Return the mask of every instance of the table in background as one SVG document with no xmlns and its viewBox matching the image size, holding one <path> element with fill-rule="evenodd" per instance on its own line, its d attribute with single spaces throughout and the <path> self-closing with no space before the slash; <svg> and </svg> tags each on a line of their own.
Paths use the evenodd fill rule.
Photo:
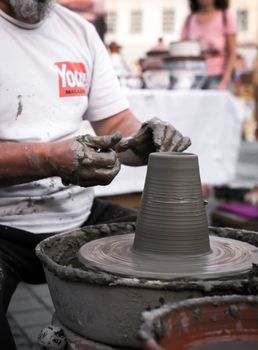
<svg viewBox="0 0 258 350">
<path fill-rule="evenodd" d="M 168 121 L 172 124 L 185 135 L 190 137 L 192 141 L 192 145 L 187 151 L 197 154 L 199 158 L 200 171 L 202 183 L 213 185 L 222 185 L 230 183 L 234 179 L 241 138 L 242 128 L 242 124 L 244 117 L 243 109 L 240 103 L 233 95 L 228 92 L 196 90 L 186 91 L 144 90 L 126 90 L 126 94 L 128 98 L 131 108 L 135 115 L 143 122 L 155 116 L 161 119 Z M 96 186 L 96 195 L 101 196 L 116 195 L 135 192 L 141 192 L 143 188 L 146 171 L 146 167 L 127 167 L 123 166 L 120 173 L 109 186 L 104 187 Z"/>
</svg>

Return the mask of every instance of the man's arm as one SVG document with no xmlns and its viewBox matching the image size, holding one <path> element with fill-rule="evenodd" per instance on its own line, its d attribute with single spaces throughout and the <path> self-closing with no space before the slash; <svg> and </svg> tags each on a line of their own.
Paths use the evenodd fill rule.
<svg viewBox="0 0 258 350">
<path fill-rule="evenodd" d="M 5 186 L 19 184 L 57 175 L 58 164 L 54 165 L 56 156 L 53 153 L 50 157 L 52 147 L 55 143 L 56 147 L 54 150 L 56 155 L 60 152 L 60 156 L 59 160 L 61 167 L 73 167 L 73 157 L 69 142 L 46 143 L 24 143 L 0 142 L 0 187 Z M 66 150 L 66 154 L 63 158 L 63 151 Z"/>
<path fill-rule="evenodd" d="M 120 169 L 120 164 L 116 154 L 112 149 L 120 141 L 121 136 L 117 134 L 112 136 L 102 137 L 94 137 L 87 135 L 62 141 L 43 143 L 22 143 L 0 142 L 0 187 L 20 184 L 45 178 L 59 175 L 65 184 L 73 184 L 86 187 L 109 184 L 116 175 Z"/>
<path fill-rule="evenodd" d="M 155 118 L 143 124 L 140 123 L 130 110 L 126 110 L 114 116 L 92 124 L 98 136 L 85 135 L 61 141 L 45 143 L 24 143 L 0 142 L 0 186 L 15 185 L 53 176 L 59 176 L 65 184 L 73 184 L 85 187 L 109 184 L 120 170 L 120 161 L 127 165 L 142 165 L 147 163 L 149 153 L 157 151 L 182 151 L 190 145 L 190 140 L 182 135 L 170 124 Z M 117 130 L 124 136 L 123 140 Z"/>
<path fill-rule="evenodd" d="M 95 122 L 91 123 L 93 128 L 97 135 L 109 135 L 114 133 L 118 131 L 124 137 L 130 136 L 139 130 L 141 126 L 141 123 L 128 108 L 125 110 L 117 114 L 105 119 Z"/>
</svg>

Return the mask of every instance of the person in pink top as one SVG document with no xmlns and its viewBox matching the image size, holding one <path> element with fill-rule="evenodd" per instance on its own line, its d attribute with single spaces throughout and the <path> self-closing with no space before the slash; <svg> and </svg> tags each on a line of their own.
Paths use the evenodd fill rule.
<svg viewBox="0 0 258 350">
<path fill-rule="evenodd" d="M 229 2 L 228 0 L 190 0 L 191 14 L 186 18 L 182 32 L 182 40 L 198 40 L 201 46 L 202 55 L 206 58 L 207 62 L 208 77 L 203 88 L 210 89 L 216 88 L 222 90 L 227 89 L 230 84 L 232 73 L 234 68 L 236 52 L 236 25 L 232 15 L 228 10 Z"/>
</svg>

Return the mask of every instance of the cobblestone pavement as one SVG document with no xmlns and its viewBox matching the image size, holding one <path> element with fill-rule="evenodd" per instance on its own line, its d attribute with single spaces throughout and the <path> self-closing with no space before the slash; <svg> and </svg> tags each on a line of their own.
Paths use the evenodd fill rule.
<svg viewBox="0 0 258 350">
<path fill-rule="evenodd" d="M 39 333 L 43 328 L 51 323 L 51 319 L 53 312 L 53 305 L 49 293 L 47 284 L 35 286 L 24 284 L 20 284 L 13 297 L 8 312 L 8 317 L 18 350 L 28 350 L 35 349 L 35 344 Z M 258 184 L 258 143 L 248 144 L 250 143 L 244 143 L 241 148 L 240 159 L 237 169 L 237 178 L 234 184 L 243 185 L 251 186 L 256 183 Z M 9 350 L 7 349 L 2 349 L 1 344 L 0 345 L 1 350 Z"/>
</svg>

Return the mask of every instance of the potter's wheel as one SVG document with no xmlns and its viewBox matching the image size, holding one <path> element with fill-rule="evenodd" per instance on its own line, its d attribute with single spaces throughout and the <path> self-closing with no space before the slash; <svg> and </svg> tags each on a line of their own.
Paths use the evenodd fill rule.
<svg viewBox="0 0 258 350">
<path fill-rule="evenodd" d="M 81 247 L 79 251 L 79 260 L 88 268 L 112 273 L 123 276 L 167 280 L 177 278 L 189 278 L 212 279 L 243 276 L 249 272 L 253 264 L 258 264 L 258 249 L 250 244 L 236 240 L 210 236 L 201 190 L 198 160 L 197 155 L 186 153 L 182 154 L 176 153 L 154 153 L 150 155 L 144 190 L 140 209 L 138 214 L 135 234 L 123 235 L 107 237 L 90 242 Z"/>
<path fill-rule="evenodd" d="M 231 276 L 238 276 L 248 273 L 254 263 L 258 264 L 258 248 L 240 241 L 210 236 L 202 196 L 198 160 L 196 155 L 189 153 L 152 153 L 150 157 L 141 206 L 138 214 L 135 234 L 124 235 L 99 239 L 86 244 L 79 250 L 79 260 L 88 268 L 107 272 L 128 277 L 140 277 L 148 279 L 159 279 L 166 280 L 185 277 L 206 279 L 225 278 Z"/>
<path fill-rule="evenodd" d="M 84 244 L 95 241 L 104 237 L 119 236 L 124 236 L 135 233 L 135 223 L 120 223 L 114 224 L 91 226 L 87 226 L 83 229 L 52 236 L 41 242 L 37 248 L 37 255 L 43 263 L 49 287 L 54 304 L 57 316 L 64 326 L 85 339 L 90 339 L 99 343 L 112 345 L 116 348 L 142 348 L 142 344 L 137 336 L 142 320 L 142 311 L 155 309 L 159 306 L 193 298 L 202 298 L 203 296 L 226 295 L 236 294 L 241 295 L 257 294 L 257 280 L 258 274 L 257 267 L 253 267 L 249 273 L 238 278 L 220 279 L 179 279 L 163 280 L 136 278 L 124 278 L 116 274 L 111 274 L 98 269 L 92 270 L 82 267 L 77 258 L 78 251 Z M 219 228 L 209 228 L 210 235 L 251 243 L 254 246 L 258 247 L 258 233 L 233 229 Z M 213 324 L 215 320 L 208 321 Z"/>
<path fill-rule="evenodd" d="M 84 245 L 79 252 L 79 258 L 87 267 L 117 274 L 124 276 L 131 276 L 145 278 L 160 279 L 164 280 L 182 277 L 186 277 L 208 279 L 222 277 L 239 276 L 248 272 L 251 268 L 253 263 L 258 264 L 258 249 L 250 244 L 243 242 L 214 236 L 210 236 L 210 243 L 213 250 L 207 254 L 196 256 L 174 256 L 142 253 L 132 249 L 134 238 L 133 233 L 121 236 L 109 237 L 92 241 Z"/>
</svg>

